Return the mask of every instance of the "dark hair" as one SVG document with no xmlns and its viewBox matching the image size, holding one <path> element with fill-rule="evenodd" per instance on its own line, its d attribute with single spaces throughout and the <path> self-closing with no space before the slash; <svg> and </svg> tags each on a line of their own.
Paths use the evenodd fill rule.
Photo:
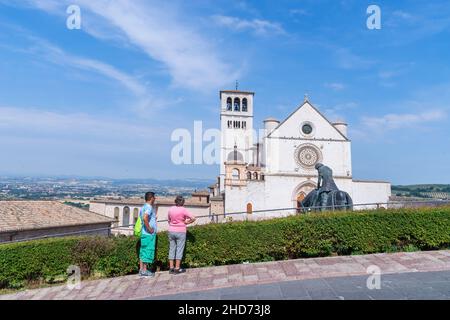
<svg viewBox="0 0 450 320">
<path fill-rule="evenodd" d="M 180 195 L 175 198 L 175 202 L 176 206 L 183 206 L 185 202 L 185 198 L 184 200 L 183 196 Z"/>
<path fill-rule="evenodd" d="M 146 192 L 145 195 L 145 201 L 149 201 L 150 199 L 155 197 L 155 193 L 153 192 Z"/>
</svg>

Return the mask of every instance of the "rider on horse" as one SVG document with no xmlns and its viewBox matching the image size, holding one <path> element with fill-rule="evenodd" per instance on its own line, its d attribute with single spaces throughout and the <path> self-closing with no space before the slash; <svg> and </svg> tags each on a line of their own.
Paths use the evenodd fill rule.
<svg viewBox="0 0 450 320">
<path fill-rule="evenodd" d="M 332 173 L 332 169 L 326 166 L 321 163 L 316 163 L 315 168 L 318 172 L 317 194 L 320 200 L 320 205 L 322 209 L 326 209 L 328 197 L 330 192 L 339 190 L 335 183 L 333 179 Z"/>
<path fill-rule="evenodd" d="M 300 207 L 309 211 L 342 210 L 352 209 L 352 200 L 348 193 L 339 190 L 333 179 L 331 168 L 320 163 L 316 163 L 315 168 L 318 172 L 318 179 L 317 188 L 313 190 L 306 196 L 304 200 L 299 203 Z"/>
</svg>

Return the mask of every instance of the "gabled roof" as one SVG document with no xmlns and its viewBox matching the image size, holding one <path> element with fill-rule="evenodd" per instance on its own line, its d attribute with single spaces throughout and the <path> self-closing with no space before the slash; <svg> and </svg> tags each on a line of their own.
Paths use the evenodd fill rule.
<svg viewBox="0 0 450 320">
<path fill-rule="evenodd" d="M 88 225 L 93 224 L 106 224 L 114 222 L 114 220 L 105 216 L 61 203 L 57 201 L 0 201 L 0 232 L 17 231 L 23 230 L 42 229 L 59 227 Z"/>
<path fill-rule="evenodd" d="M 342 136 L 345 141 L 349 141 L 349 139 L 342 134 L 323 114 L 311 103 L 307 100 L 306 100 L 298 107 L 286 118 L 281 122 L 280 122 L 278 126 L 273 129 L 268 135 L 269 139 L 273 133 L 279 128 L 291 117 L 301 109 L 305 104 L 307 104 L 313 108 L 323 119 L 329 123 L 331 127 L 332 127 L 338 132 L 340 136 Z"/>
</svg>

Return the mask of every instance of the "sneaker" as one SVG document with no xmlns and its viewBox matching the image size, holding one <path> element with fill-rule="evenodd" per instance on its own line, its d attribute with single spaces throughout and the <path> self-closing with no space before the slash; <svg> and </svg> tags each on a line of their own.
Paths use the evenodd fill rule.
<svg viewBox="0 0 450 320">
<path fill-rule="evenodd" d="M 143 272 L 140 272 L 140 276 L 150 277 L 154 277 L 155 275 L 156 274 L 148 270 L 147 270 Z"/>
<path fill-rule="evenodd" d="M 169 274 L 175 274 L 175 270 L 176 269 L 173 268 L 169 269 Z"/>
<path fill-rule="evenodd" d="M 176 274 L 185 273 L 186 271 L 186 269 L 181 268 L 179 269 L 174 269 L 174 273 Z"/>
</svg>

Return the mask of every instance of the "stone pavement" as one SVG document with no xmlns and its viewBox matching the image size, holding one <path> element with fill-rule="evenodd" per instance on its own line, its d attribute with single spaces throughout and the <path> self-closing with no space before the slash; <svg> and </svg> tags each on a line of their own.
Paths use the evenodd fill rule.
<svg viewBox="0 0 450 320">
<path fill-rule="evenodd" d="M 275 300 L 405 300 L 413 299 L 450 300 L 450 271 L 442 271 L 434 272 L 397 273 L 384 275 L 381 276 L 379 289 L 366 287 L 368 276 L 350 276 L 289 281 L 285 281 L 274 283 L 225 288 L 152 297 L 146 299 L 151 300 Z"/>
<path fill-rule="evenodd" d="M 169 275 L 167 271 L 157 273 L 154 278 L 142 278 L 136 275 L 82 282 L 80 289 L 70 289 L 66 286 L 57 286 L 40 289 L 27 290 L 12 294 L 0 296 L 0 300 L 11 299 L 43 299 L 47 300 L 86 299 L 114 300 L 125 299 L 142 299 L 181 293 L 254 285 L 277 284 L 281 282 L 313 279 L 361 276 L 368 278 L 367 267 L 374 265 L 379 267 L 382 275 L 391 274 L 423 272 L 450 271 L 450 250 L 407 253 L 386 253 L 378 254 L 313 258 L 246 264 L 189 269 L 185 274 L 177 275 Z"/>
</svg>

